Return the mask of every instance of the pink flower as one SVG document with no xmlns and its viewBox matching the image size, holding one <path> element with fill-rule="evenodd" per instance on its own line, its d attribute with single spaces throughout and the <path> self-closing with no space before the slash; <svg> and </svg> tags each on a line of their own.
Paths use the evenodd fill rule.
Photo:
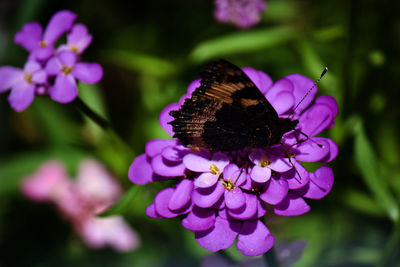
<svg viewBox="0 0 400 267">
<path fill-rule="evenodd" d="M 122 193 L 122 189 L 116 181 L 104 168 L 101 164 L 96 161 L 91 159 L 86 159 L 80 165 L 76 180 L 69 179 L 64 166 L 60 162 L 52 161 L 43 164 L 36 173 L 22 180 L 21 189 L 24 195 L 28 198 L 35 201 L 48 202 L 55 204 L 64 217 L 73 225 L 77 233 L 90 248 L 101 248 L 109 246 L 119 251 L 126 251 L 136 249 L 140 242 L 138 237 L 134 230 L 125 222 L 121 216 L 112 216 L 105 218 L 97 218 L 96 215 L 102 212 L 116 202 L 120 197 Z"/>
</svg>

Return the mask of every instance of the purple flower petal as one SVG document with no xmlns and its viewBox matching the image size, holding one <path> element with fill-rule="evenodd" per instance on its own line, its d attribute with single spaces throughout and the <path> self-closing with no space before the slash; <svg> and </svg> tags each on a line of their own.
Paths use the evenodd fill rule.
<svg viewBox="0 0 400 267">
<path fill-rule="evenodd" d="M 162 128 L 172 137 L 174 134 L 173 130 L 172 125 L 168 124 L 168 122 L 170 122 L 174 120 L 174 119 L 175 118 L 170 115 L 169 114 L 170 111 L 175 110 L 179 110 L 180 106 L 180 105 L 176 103 L 172 103 L 165 107 L 161 112 L 159 116 L 159 123 Z"/>
<path fill-rule="evenodd" d="M 32 102 L 34 98 L 35 88 L 36 87 L 32 84 L 27 83 L 25 80 L 21 80 L 23 81 L 18 82 L 13 86 L 10 94 L 8 98 L 10 104 L 13 109 L 20 112 L 27 108 Z"/>
<path fill-rule="evenodd" d="M 237 249 L 241 251 L 244 255 L 249 256 L 258 256 L 263 254 L 272 248 L 275 240 L 268 229 L 261 221 L 257 220 L 251 221 L 244 221 L 241 226 L 238 238 L 236 245 Z"/>
<path fill-rule="evenodd" d="M 154 204 L 152 204 L 146 208 L 146 215 L 153 218 L 160 219 L 165 218 L 161 216 L 156 212 Z"/>
<path fill-rule="evenodd" d="M 285 216 L 296 216 L 301 215 L 308 212 L 310 210 L 310 206 L 304 201 L 304 199 L 293 192 L 289 192 L 285 199 L 280 203 L 274 207 L 274 213 L 278 215 Z"/>
<path fill-rule="evenodd" d="M 145 146 L 145 151 L 147 156 L 151 158 L 155 157 L 157 154 L 161 154 L 162 150 L 167 147 L 170 146 L 175 146 L 176 144 L 176 140 L 172 139 L 155 139 L 148 141 Z"/>
<path fill-rule="evenodd" d="M 32 76 L 32 82 L 36 84 L 43 84 L 47 82 L 47 72 L 44 70 L 38 70 L 40 71 L 36 71 Z"/>
<path fill-rule="evenodd" d="M 335 118 L 338 112 L 338 105 L 336 100 L 334 97 L 330 96 L 323 95 L 316 98 L 315 103 L 318 104 L 324 104 L 330 107 L 332 112 L 332 116 Z"/>
<path fill-rule="evenodd" d="M 56 75 L 61 74 L 62 70 L 62 68 L 61 70 L 62 65 L 58 57 L 53 57 L 49 59 L 46 64 L 45 69 L 48 74 L 48 75 L 52 76 Z"/>
<path fill-rule="evenodd" d="M 147 183 L 152 181 L 153 173 L 153 171 L 150 164 L 147 159 L 147 155 L 145 154 L 141 154 L 135 158 L 129 169 L 129 173 L 128 175 L 130 180 L 134 183 L 139 185 L 143 185 Z"/>
<path fill-rule="evenodd" d="M 192 191 L 194 186 L 192 181 L 187 179 L 183 179 L 177 186 L 169 202 L 169 209 L 174 210 L 179 210 L 183 208 L 189 203 Z"/>
<path fill-rule="evenodd" d="M 277 179 L 273 177 L 272 177 L 264 188 L 260 195 L 260 198 L 267 203 L 273 205 L 275 205 L 281 202 L 286 196 L 288 192 L 288 184 L 286 180 L 282 178 L 283 179 Z"/>
<path fill-rule="evenodd" d="M 234 242 L 239 231 L 240 227 L 240 223 L 235 221 L 229 221 L 220 217 L 217 217 L 213 228 L 205 231 L 195 232 L 195 238 L 199 245 L 204 248 L 210 251 L 215 252 L 222 249 L 226 249 L 230 247 Z"/>
<path fill-rule="evenodd" d="M 22 70 L 20 69 L 9 66 L 3 66 L 5 67 L 0 67 L 0 92 L 3 92 L 14 86 L 17 82 L 23 80 L 24 78 L 24 74 Z"/>
<path fill-rule="evenodd" d="M 133 183 L 141 185 L 145 184 L 149 182 L 161 181 L 171 179 L 171 177 L 160 176 L 154 173 L 151 166 L 150 161 L 150 159 L 145 155 L 147 154 L 142 154 L 135 158 L 129 169 L 129 175 L 128 173 L 129 178 Z"/>
<path fill-rule="evenodd" d="M 41 65 L 36 61 L 27 61 L 24 66 L 24 70 L 26 73 L 33 74 L 35 72 L 40 70 L 41 69 Z"/>
<path fill-rule="evenodd" d="M 156 196 L 154 200 L 155 209 L 156 213 L 165 218 L 170 218 L 175 217 L 179 214 L 173 212 L 168 208 L 170 200 L 175 190 L 176 189 L 170 188 L 165 188 L 165 189 L 159 192 Z"/>
<path fill-rule="evenodd" d="M 183 104 L 186 99 L 191 97 L 193 92 L 199 87 L 200 87 L 200 83 L 201 79 L 196 79 L 190 83 L 187 88 L 187 93 L 181 97 L 178 103 L 179 105 L 177 109 L 175 110 L 178 110 L 179 109 L 182 104 L 183 106 Z"/>
<path fill-rule="evenodd" d="M 338 147 L 336 143 L 332 140 L 328 138 L 318 137 L 313 137 L 313 140 L 319 143 L 321 139 L 325 141 L 325 142 L 329 144 L 329 153 L 327 156 L 320 160 L 320 162 L 326 163 L 330 162 L 336 158 L 338 154 Z"/>
<path fill-rule="evenodd" d="M 48 46 L 40 47 L 39 45 L 39 47 L 33 50 L 30 55 L 32 58 L 33 59 L 41 61 L 44 61 L 51 57 L 54 53 L 54 49 L 52 46 Z"/>
<path fill-rule="evenodd" d="M 288 158 L 279 158 L 269 157 L 271 158 L 271 162 L 269 166 L 267 167 L 277 172 L 285 172 L 291 169 L 292 167 Z"/>
<path fill-rule="evenodd" d="M 302 132 L 306 134 L 310 137 L 316 135 L 321 132 L 325 129 L 332 123 L 334 116 L 332 110 L 329 105 L 323 104 L 315 104 L 308 109 L 300 116 L 299 121 L 299 126 Z"/>
<path fill-rule="evenodd" d="M 290 80 L 286 78 L 283 78 L 277 81 L 273 85 L 265 94 L 265 95 L 269 102 L 273 105 L 273 101 L 276 100 L 278 100 L 278 97 L 280 93 L 290 93 L 292 94 L 294 89 L 294 85 Z"/>
<path fill-rule="evenodd" d="M 185 171 L 185 165 L 179 162 L 172 162 L 164 159 L 160 153 L 159 155 L 155 156 L 151 161 L 151 165 L 153 169 L 154 172 L 159 175 L 162 176 L 170 177 L 183 176 Z"/>
<path fill-rule="evenodd" d="M 295 168 L 292 169 L 287 172 L 281 174 L 281 177 L 287 181 L 289 189 L 297 189 L 302 187 L 306 185 L 309 181 L 309 174 L 305 168 L 298 162 L 296 160 L 292 159 Z"/>
<path fill-rule="evenodd" d="M 298 190 L 297 193 L 307 198 L 314 199 L 320 199 L 324 197 L 329 193 L 332 188 L 334 181 L 334 177 L 332 169 L 326 166 L 322 166 L 313 173 L 310 174 L 310 181 L 308 185 Z"/>
<path fill-rule="evenodd" d="M 214 15 L 218 21 L 225 23 L 229 23 L 233 24 L 242 29 L 250 27 L 259 22 L 266 7 L 266 3 L 262 0 L 242 1 L 238 1 L 216 0 L 215 3 L 216 9 L 215 7 Z"/>
<path fill-rule="evenodd" d="M 224 153 L 220 152 L 215 152 L 217 153 L 214 153 L 211 160 L 213 165 L 214 163 L 218 168 L 220 173 L 222 173 L 225 167 L 229 164 L 229 160 L 228 156 Z"/>
<path fill-rule="evenodd" d="M 308 91 L 314 84 L 314 81 L 302 75 L 298 74 L 292 74 L 285 77 L 285 78 L 290 80 L 293 83 L 294 87 L 293 93 L 295 98 L 295 104 L 299 103 L 304 96 Z M 296 110 L 296 114 L 300 114 L 313 100 L 317 92 L 317 87 L 316 87 L 311 91 L 310 91 L 308 95 L 299 105 Z"/>
<path fill-rule="evenodd" d="M 182 220 L 182 225 L 187 229 L 193 231 L 204 231 L 209 229 L 215 225 L 216 218 L 215 217 L 215 211 L 212 209 L 205 209 L 194 206 L 192 210 L 188 215 L 187 217 Z"/>
<path fill-rule="evenodd" d="M 328 142 L 321 138 L 317 141 L 313 139 L 315 138 L 311 138 L 307 141 L 299 144 L 295 146 L 296 154 L 295 158 L 299 161 L 309 162 L 313 162 L 318 161 L 323 159 L 329 154 L 329 150 L 330 146 Z"/>
<path fill-rule="evenodd" d="M 167 160 L 173 162 L 182 162 L 184 156 L 190 152 L 190 150 L 180 145 L 176 145 L 178 146 L 169 146 L 165 147 L 162 151 L 162 157 Z"/>
<path fill-rule="evenodd" d="M 223 179 L 226 181 L 230 180 L 232 182 L 237 186 L 239 186 L 245 183 L 246 181 L 246 171 L 243 169 L 239 169 L 236 164 L 229 164 L 224 168 L 223 175 Z"/>
<path fill-rule="evenodd" d="M 32 51 L 37 48 L 39 43 L 42 39 L 42 28 L 40 24 L 36 22 L 32 22 L 24 25 L 21 31 L 17 32 L 14 37 L 14 43 L 20 45 L 28 51 Z"/>
<path fill-rule="evenodd" d="M 264 95 L 269 89 L 270 89 L 273 84 L 273 82 L 271 78 L 265 73 L 261 71 L 258 71 L 252 68 L 248 67 L 243 67 L 242 70 L 251 80 Z"/>
<path fill-rule="evenodd" d="M 240 220 L 246 220 L 251 218 L 255 216 L 257 212 L 257 206 L 258 208 L 257 201 L 258 201 L 257 196 L 256 196 L 252 194 L 244 194 L 246 199 L 246 204 L 240 208 L 236 210 L 228 210 L 228 213 L 232 218 Z"/>
<path fill-rule="evenodd" d="M 207 158 L 209 158 L 209 154 L 202 151 L 199 153 L 190 153 L 186 155 L 183 159 L 183 162 L 188 169 L 197 172 L 209 172 L 210 170 L 210 165 L 213 163 Z M 218 171 L 222 171 L 224 170 L 220 170 Z"/>
<path fill-rule="evenodd" d="M 67 41 L 71 50 L 77 49 L 76 50 L 77 53 L 80 54 L 89 46 L 92 40 L 92 36 L 88 33 L 88 30 L 86 26 L 82 24 L 77 24 L 75 25 L 74 25 L 71 31 L 67 36 Z"/>
<path fill-rule="evenodd" d="M 67 103 L 72 101 L 77 97 L 78 93 L 76 83 L 74 77 L 71 75 L 66 75 L 60 74 L 56 76 L 56 77 L 54 86 L 50 87 L 49 92 L 50 97 L 54 100 L 61 103 Z"/>
<path fill-rule="evenodd" d="M 267 167 L 262 167 L 255 165 L 252 169 L 250 173 L 250 176 L 252 180 L 258 183 L 264 183 L 268 181 L 270 179 L 271 175 L 271 169 L 270 169 Z"/>
<path fill-rule="evenodd" d="M 195 190 L 193 190 L 192 196 L 192 200 L 196 206 L 198 206 L 202 208 L 206 208 L 210 207 L 216 203 L 221 197 L 225 190 L 224 186 L 221 183 L 217 182 L 214 186 L 207 188 L 195 188 Z"/>
<path fill-rule="evenodd" d="M 50 20 L 45 30 L 43 40 L 47 41 L 49 45 L 53 45 L 60 36 L 67 31 L 70 30 L 77 16 L 76 14 L 71 12 L 71 11 L 66 10 L 62 10 L 54 14 Z"/>
<path fill-rule="evenodd" d="M 294 102 L 294 98 L 292 94 L 293 93 L 286 92 L 282 92 L 278 94 L 276 98 L 274 98 L 271 102 L 271 104 L 279 115 L 283 114 L 290 110 L 296 103 Z"/>
<path fill-rule="evenodd" d="M 101 66 L 97 63 L 88 63 L 78 62 L 74 67 L 72 73 L 78 80 L 88 84 L 93 84 L 98 82 L 102 79 L 103 75 L 103 70 Z"/>
<path fill-rule="evenodd" d="M 241 190 L 240 188 L 236 187 L 235 189 L 231 190 L 225 190 L 224 196 L 225 200 L 226 207 L 229 209 L 236 210 L 243 207 L 246 203 L 246 198 L 244 194 Z"/>
<path fill-rule="evenodd" d="M 202 173 L 196 178 L 194 183 L 197 187 L 204 188 L 208 188 L 214 185 L 218 180 L 219 174 L 215 175 L 211 173 Z"/>
<path fill-rule="evenodd" d="M 57 56 L 59 59 L 62 66 L 65 66 L 70 67 L 74 66 L 77 60 L 77 56 L 74 52 L 70 51 L 61 51 Z"/>
</svg>

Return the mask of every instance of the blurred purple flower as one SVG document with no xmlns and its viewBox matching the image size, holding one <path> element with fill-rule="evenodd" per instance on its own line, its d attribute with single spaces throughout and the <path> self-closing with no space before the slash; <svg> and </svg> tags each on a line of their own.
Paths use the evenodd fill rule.
<svg viewBox="0 0 400 267">
<path fill-rule="evenodd" d="M 85 49 L 89 46 L 92 40 L 92 35 L 89 34 L 86 26 L 82 24 L 78 24 L 74 25 L 70 33 L 67 34 L 67 44 L 61 45 L 59 46 L 58 51 L 70 50 L 78 54 L 82 54 Z"/>
<path fill-rule="evenodd" d="M 175 139 L 149 141 L 146 145 L 146 153 L 137 157 L 130 166 L 129 177 L 132 182 L 138 184 L 166 180 L 176 180 L 175 185 L 160 191 L 146 211 L 147 215 L 154 218 L 169 218 L 183 215 L 182 224 L 185 228 L 195 232 L 195 237 L 200 246 L 211 251 L 216 251 L 229 248 L 237 239 L 236 246 L 244 255 L 255 256 L 263 254 L 273 246 L 274 238 L 268 229 L 260 219 L 265 215 L 267 206 L 272 205 L 274 214 L 285 216 L 295 216 L 303 214 L 311 210 L 304 198 L 319 199 L 329 193 L 333 184 L 333 171 L 324 165 L 311 174 L 299 162 L 329 162 L 337 156 L 338 148 L 331 139 L 315 136 L 324 130 L 333 127 L 338 105 L 333 97 L 321 96 L 308 108 L 316 94 L 316 90 L 310 92 L 308 97 L 294 110 L 295 106 L 315 82 L 299 74 L 289 75 L 274 83 L 266 73 L 249 68 L 242 69 L 266 97 L 281 118 L 292 116 L 300 121 L 297 128 L 309 136 L 308 141 L 298 142 L 306 137 L 297 131 L 288 132 L 281 138 L 284 145 L 278 144 L 265 149 L 244 150 L 224 153 L 204 150 L 194 152 L 184 147 Z M 200 85 L 199 80 L 195 80 L 189 86 L 186 94 L 176 103 L 168 105 L 161 113 L 159 119 L 162 128 L 172 135 L 172 129 L 168 123 L 174 119 L 168 112 L 178 110 L 186 98 L 190 97 L 194 90 Z"/>
<path fill-rule="evenodd" d="M 218 21 L 224 23 L 228 23 L 233 24 L 240 28 L 248 28 L 258 23 L 261 19 L 262 15 L 266 8 L 266 4 L 264 0 L 215 0 L 215 7 L 214 15 Z"/>
<path fill-rule="evenodd" d="M 73 101 L 78 95 L 76 80 L 91 84 L 100 81 L 103 75 L 102 67 L 96 63 L 90 63 L 78 62 L 83 51 L 90 45 L 92 38 L 86 26 L 82 24 L 73 25 L 77 15 L 65 9 L 54 14 L 44 32 L 42 34 L 42 27 L 36 22 L 31 22 L 24 25 L 21 31 L 16 34 L 14 39 L 15 43 L 20 45 L 30 52 L 29 59 L 23 70 L 8 66 L 0 67 L 0 92 L 4 92 L 11 88 L 11 92 L 8 99 L 12 108 L 17 111 L 21 111 L 27 108 L 32 102 L 35 95 L 49 95 L 54 100 L 61 103 L 67 103 Z M 54 45 L 58 38 L 67 31 L 67 44 L 60 45 L 56 52 Z M 55 79 L 47 79 L 49 76 L 56 76 Z"/>
<path fill-rule="evenodd" d="M 54 84 L 49 89 L 49 95 L 54 100 L 61 103 L 67 103 L 72 101 L 77 97 L 78 93 L 76 79 L 83 82 L 90 84 L 96 83 L 101 80 L 103 73 L 102 67 L 96 63 L 91 63 L 77 62 L 77 54 L 71 51 L 62 51 L 55 56 L 49 59 L 46 65 L 45 69 L 49 76 L 56 76 Z"/>
<path fill-rule="evenodd" d="M 71 223 L 87 245 L 92 248 L 101 248 L 106 246 L 110 246 L 119 251 L 128 251 L 137 248 L 140 242 L 138 236 L 120 216 L 112 216 L 104 218 L 99 218 L 95 216 L 104 211 L 117 201 L 121 196 L 122 190 L 116 181 L 104 168 L 101 164 L 91 159 L 87 159 L 82 162 L 79 169 L 77 178 L 73 180 L 69 178 L 64 165 L 56 161 L 50 161 L 43 164 L 36 173 L 24 179 L 21 184 L 21 191 L 29 199 L 40 202 L 47 202 L 54 203 L 60 211 Z"/>
<path fill-rule="evenodd" d="M 14 110 L 18 111 L 22 111 L 28 107 L 32 102 L 34 98 L 36 91 L 47 83 L 47 73 L 44 71 L 39 63 L 35 61 L 28 61 L 25 65 L 23 70 L 14 67 L 8 66 L 0 67 L 0 92 L 4 92 L 11 89 L 8 99 L 11 106 Z"/>
<path fill-rule="evenodd" d="M 76 14 L 70 11 L 66 10 L 62 10 L 54 14 L 50 20 L 44 32 L 44 34 L 40 24 L 36 22 L 31 22 L 24 25 L 21 31 L 17 32 L 14 38 L 14 42 L 20 45 L 30 52 L 30 58 L 42 61 L 46 60 L 53 55 L 54 51 L 54 44 L 62 34 L 70 30 L 77 16 Z"/>
</svg>

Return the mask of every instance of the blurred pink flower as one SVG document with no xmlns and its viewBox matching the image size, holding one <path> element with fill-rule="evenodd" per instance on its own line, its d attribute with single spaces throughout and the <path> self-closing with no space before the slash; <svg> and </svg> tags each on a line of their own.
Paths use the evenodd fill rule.
<svg viewBox="0 0 400 267">
<path fill-rule="evenodd" d="M 65 218 L 71 222 L 77 232 L 88 246 L 92 248 L 101 248 L 109 246 L 118 251 L 128 251 L 137 248 L 140 242 L 136 233 L 124 220 L 121 216 L 112 216 L 105 218 L 99 218 L 95 216 L 104 211 L 116 202 L 122 196 L 122 189 L 115 179 L 109 174 L 101 164 L 94 160 L 90 159 L 85 159 L 80 165 L 76 180 L 70 179 L 62 163 L 55 161 L 50 161 L 43 164 L 36 173 L 24 179 L 21 184 L 22 193 L 28 198 L 34 201 L 54 203 Z"/>
<path fill-rule="evenodd" d="M 68 176 L 64 167 L 60 162 L 56 161 L 48 161 L 39 167 L 36 173 L 26 178 L 22 181 L 21 188 L 22 191 L 25 196 L 34 201 L 42 202 L 49 201 L 57 201 L 57 199 L 62 198 L 63 192 L 70 182 Z"/>
</svg>

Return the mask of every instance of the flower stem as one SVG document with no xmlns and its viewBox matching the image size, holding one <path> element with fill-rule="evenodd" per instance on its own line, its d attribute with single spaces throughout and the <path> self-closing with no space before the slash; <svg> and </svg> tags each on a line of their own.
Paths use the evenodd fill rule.
<svg viewBox="0 0 400 267">
<path fill-rule="evenodd" d="M 271 267 L 279 267 L 280 265 L 276 254 L 274 248 L 271 248 L 270 250 L 266 252 L 263 256 L 266 264 L 266 266 Z"/>
<path fill-rule="evenodd" d="M 91 119 L 102 128 L 102 129 L 107 130 L 112 127 L 111 126 L 110 123 L 105 119 L 99 115 L 95 112 L 88 106 L 78 97 L 74 100 L 73 104 L 77 107 L 77 108 Z"/>
<path fill-rule="evenodd" d="M 72 102 L 74 106 L 78 109 L 88 117 L 99 126 L 112 141 L 115 147 L 120 149 L 124 148 L 124 149 L 129 156 L 130 158 L 133 153 L 132 148 L 112 126 L 111 123 L 94 111 L 85 103 L 78 97 Z"/>
</svg>

